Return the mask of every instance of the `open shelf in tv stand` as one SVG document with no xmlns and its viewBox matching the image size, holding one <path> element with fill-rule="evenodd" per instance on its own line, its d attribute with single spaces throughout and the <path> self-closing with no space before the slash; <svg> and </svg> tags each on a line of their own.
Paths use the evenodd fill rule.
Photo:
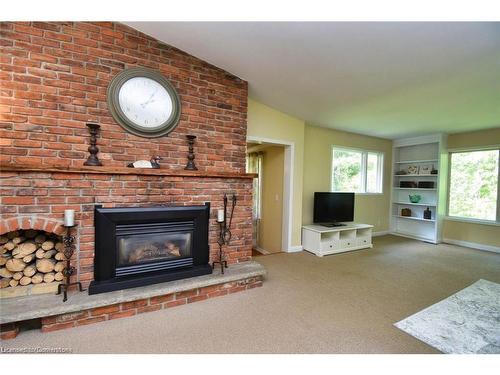
<svg viewBox="0 0 500 375">
<path fill-rule="evenodd" d="M 343 223 L 343 226 L 329 227 L 318 225 L 307 225 L 302 227 L 302 241 L 304 250 L 321 256 L 368 248 L 372 248 L 372 231 L 373 225 L 352 223 Z"/>
</svg>

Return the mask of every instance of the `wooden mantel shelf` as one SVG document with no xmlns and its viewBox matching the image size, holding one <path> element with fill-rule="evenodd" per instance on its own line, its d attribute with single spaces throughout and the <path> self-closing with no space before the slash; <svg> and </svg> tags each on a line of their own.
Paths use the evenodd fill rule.
<svg viewBox="0 0 500 375">
<path fill-rule="evenodd" d="M 44 166 L 32 166 L 26 165 L 22 166 L 9 164 L 0 165 L 0 172 L 27 172 L 50 173 L 64 173 L 87 174 L 131 175 L 158 176 L 181 177 L 214 178 L 241 179 L 252 179 L 257 177 L 257 174 L 249 173 L 215 172 L 197 171 L 162 169 L 133 168 L 123 167 L 96 167 L 84 166 L 80 167 Z"/>
</svg>

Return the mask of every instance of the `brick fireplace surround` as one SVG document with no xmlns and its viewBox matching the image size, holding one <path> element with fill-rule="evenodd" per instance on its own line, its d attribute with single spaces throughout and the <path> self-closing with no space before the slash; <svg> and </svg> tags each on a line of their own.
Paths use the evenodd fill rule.
<svg viewBox="0 0 500 375">
<path fill-rule="evenodd" d="M 93 278 L 94 237 L 93 212 L 95 203 L 106 207 L 170 205 L 197 205 L 209 200 L 212 209 L 209 230 L 210 260 L 216 260 L 218 229 L 214 219 L 216 209 L 221 208 L 223 193 L 236 193 L 238 200 L 234 215 L 231 244 L 225 248 L 229 264 L 251 261 L 252 238 L 252 175 L 245 173 L 247 98 L 247 83 L 235 76 L 122 24 L 107 22 L 92 23 L 82 22 L 2 22 L 0 33 L 1 54 L 0 58 L 1 206 L 2 217 L 0 234 L 20 229 L 38 229 L 60 234 L 64 209 L 75 209 L 79 244 L 73 260 L 78 270 L 78 279 L 86 287 Z M 181 117 L 178 127 L 167 137 L 145 139 L 128 133 L 114 121 L 106 105 L 106 90 L 112 78 L 124 69 L 137 66 L 147 67 L 161 72 L 175 87 L 181 99 Z M 98 145 L 102 167 L 84 167 L 89 139 L 86 122 L 102 125 Z M 125 167 L 129 162 L 149 158 L 153 155 L 163 156 L 160 170 L 135 170 Z M 195 147 L 197 171 L 185 171 L 187 149 L 186 134 L 197 135 Z"/>
</svg>

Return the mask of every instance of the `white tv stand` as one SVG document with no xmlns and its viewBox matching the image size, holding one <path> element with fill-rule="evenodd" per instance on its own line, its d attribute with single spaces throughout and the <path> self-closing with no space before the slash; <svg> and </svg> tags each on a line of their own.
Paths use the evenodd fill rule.
<svg viewBox="0 0 500 375">
<path fill-rule="evenodd" d="M 319 225 L 307 225 L 302 227 L 302 242 L 304 250 L 311 252 L 321 257 L 321 256 L 368 248 L 372 248 L 372 231 L 373 225 L 363 224 L 358 224 L 350 222 L 342 226 L 330 227 Z"/>
</svg>

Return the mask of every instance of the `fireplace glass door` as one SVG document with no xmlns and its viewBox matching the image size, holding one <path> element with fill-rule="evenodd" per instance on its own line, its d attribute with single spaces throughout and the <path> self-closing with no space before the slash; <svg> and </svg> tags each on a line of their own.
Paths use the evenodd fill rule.
<svg viewBox="0 0 500 375">
<path fill-rule="evenodd" d="M 211 207 L 207 204 L 198 206 L 122 207 L 105 208 L 97 205 L 94 212 L 96 233 L 95 240 L 94 278 L 89 287 L 89 294 L 96 294 L 115 290 L 131 288 L 213 273 L 209 261 L 208 222 Z"/>
<path fill-rule="evenodd" d="M 192 257 L 192 232 L 177 232 L 173 233 L 130 234 L 117 237 L 117 267 L 124 267 L 133 266 L 147 263 L 165 261 L 178 259 L 188 257 Z"/>
</svg>

